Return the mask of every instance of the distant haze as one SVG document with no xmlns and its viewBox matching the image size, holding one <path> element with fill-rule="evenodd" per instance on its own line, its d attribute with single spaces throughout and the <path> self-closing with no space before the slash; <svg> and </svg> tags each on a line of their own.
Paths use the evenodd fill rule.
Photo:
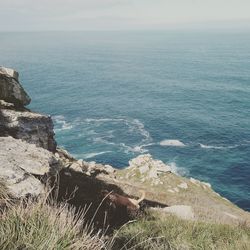
<svg viewBox="0 0 250 250">
<path fill-rule="evenodd" d="M 29 31 L 52 30 L 120 30 L 143 29 L 195 28 L 250 28 L 250 0 L 0 0 L 0 31 Z"/>
</svg>

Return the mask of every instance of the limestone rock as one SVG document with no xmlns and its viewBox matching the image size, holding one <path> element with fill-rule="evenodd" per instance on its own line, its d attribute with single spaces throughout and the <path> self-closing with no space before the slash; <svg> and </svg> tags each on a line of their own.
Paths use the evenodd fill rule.
<svg viewBox="0 0 250 250">
<path fill-rule="evenodd" d="M 192 207 L 191 206 L 183 205 L 176 205 L 172 206 L 163 208 L 156 208 L 152 210 L 156 210 L 160 212 L 169 213 L 175 215 L 180 218 L 183 219 L 190 220 L 194 220 L 195 218 Z"/>
<path fill-rule="evenodd" d="M 81 166 L 76 160 L 74 163 L 70 165 L 70 168 L 77 172 L 83 172 L 82 164 Z"/>
<path fill-rule="evenodd" d="M 192 220 L 194 219 L 194 214 L 191 206 L 183 205 L 175 205 L 173 206 L 167 207 L 163 209 L 164 212 L 171 213 L 183 219 Z"/>
<path fill-rule="evenodd" d="M 100 174 L 102 174 L 112 176 L 115 172 L 116 171 L 113 167 L 109 165 L 105 165 L 99 164 L 93 161 L 92 162 L 88 162 L 82 161 L 83 165 L 86 170 L 86 174 L 90 176 L 96 176 Z"/>
<path fill-rule="evenodd" d="M 178 185 L 179 188 L 186 189 L 188 188 L 188 186 L 186 182 L 182 182 L 182 183 Z"/>
<path fill-rule="evenodd" d="M 17 139 L 21 139 L 29 143 L 35 144 L 40 147 L 42 147 L 50 151 L 55 152 L 56 148 L 56 142 L 54 138 L 53 124 L 52 119 L 48 116 L 43 115 L 27 111 L 18 111 L 10 109 L 6 109 L 0 108 L 0 136 L 11 136 Z"/>
<path fill-rule="evenodd" d="M 0 73 L 3 74 L 7 75 L 13 78 L 18 81 L 19 75 L 19 73 L 13 69 L 8 68 L 4 67 L 1 66 L 0 69 Z"/>
<path fill-rule="evenodd" d="M 205 189 L 209 189 L 207 188 L 211 189 L 211 184 L 209 183 L 200 181 L 191 177 L 190 180 L 190 182 L 198 186 L 200 186 L 204 188 Z"/>
<path fill-rule="evenodd" d="M 144 155 L 140 155 L 130 161 L 129 162 L 129 168 L 138 168 L 141 173 L 142 174 L 149 171 L 150 170 L 154 169 L 158 174 L 163 173 L 171 172 L 171 167 L 162 162 L 163 161 L 153 159 L 151 155 L 150 154 L 146 154 Z"/>
<path fill-rule="evenodd" d="M 145 180 L 151 180 L 153 185 L 157 185 L 161 183 L 159 176 L 163 174 L 172 172 L 172 171 L 171 167 L 162 162 L 163 161 L 153 159 L 151 155 L 149 154 L 144 154 L 146 155 L 141 155 L 129 161 L 129 167 L 127 168 L 129 171 L 127 178 L 128 178 L 132 175 L 129 174 L 135 171 L 138 171 L 141 177 Z"/>
<path fill-rule="evenodd" d="M 57 173 L 62 167 L 61 163 L 56 158 L 52 153 L 44 149 L 20 140 L 17 140 L 11 137 L 0 137 L 0 179 L 2 179 L 6 182 L 8 187 L 14 196 L 20 198 L 29 195 L 36 196 L 42 193 L 44 189 L 42 183 L 37 179 L 33 176 L 44 176 L 45 174 L 49 174 L 53 175 Z"/>
<path fill-rule="evenodd" d="M 1 67 L 0 68 L 0 99 L 4 100 L 8 102 L 13 103 L 18 106 L 24 106 L 29 104 L 31 100 L 30 98 L 21 85 L 18 80 L 18 72 L 17 72 L 12 69 Z"/>
</svg>

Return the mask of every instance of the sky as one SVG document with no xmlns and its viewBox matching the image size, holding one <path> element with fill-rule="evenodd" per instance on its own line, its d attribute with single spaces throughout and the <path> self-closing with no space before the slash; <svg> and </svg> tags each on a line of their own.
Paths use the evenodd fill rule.
<svg viewBox="0 0 250 250">
<path fill-rule="evenodd" d="M 0 31 L 30 31 L 53 30 L 106 30 L 163 29 L 186 28 L 249 28 L 250 30 L 250 0 L 0 0 Z"/>
</svg>

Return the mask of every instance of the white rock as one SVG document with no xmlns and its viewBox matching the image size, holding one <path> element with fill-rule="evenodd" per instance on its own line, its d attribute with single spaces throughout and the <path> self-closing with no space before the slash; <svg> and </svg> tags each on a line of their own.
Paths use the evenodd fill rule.
<svg viewBox="0 0 250 250">
<path fill-rule="evenodd" d="M 209 188 L 211 188 L 211 184 L 210 183 L 202 182 L 203 185 Z"/>
<path fill-rule="evenodd" d="M 1 66 L 0 69 L 0 74 L 4 74 L 9 76 L 17 80 L 18 80 L 19 76 L 18 72 L 13 69 L 4 67 Z"/>
<path fill-rule="evenodd" d="M 162 161 L 158 160 L 154 160 L 150 154 L 144 154 L 146 155 L 141 155 L 129 161 L 129 165 L 128 169 L 132 171 L 134 169 L 138 169 L 141 174 L 147 179 L 158 179 L 160 174 L 171 172 L 171 167 L 163 163 Z"/>
<path fill-rule="evenodd" d="M 50 152 L 44 149 L 20 140 L 15 139 L 11 137 L 0 137 L 0 179 L 2 179 L 6 182 L 8 187 L 14 196 L 19 197 L 23 197 L 27 195 L 32 195 L 36 196 L 39 194 L 43 193 L 43 186 L 40 181 L 33 176 L 34 175 L 42 176 L 49 173 L 52 174 L 56 174 L 62 167 L 61 162 Z"/>
<path fill-rule="evenodd" d="M 166 190 L 171 193 L 175 193 L 176 192 L 171 189 Z"/>
<path fill-rule="evenodd" d="M 187 183 L 184 182 L 180 184 L 179 183 L 178 187 L 183 189 L 187 189 L 188 187 Z"/>
<path fill-rule="evenodd" d="M 190 182 L 198 186 L 200 186 L 201 182 L 198 180 L 191 177 L 190 180 Z"/>
<path fill-rule="evenodd" d="M 77 172 L 82 172 L 83 171 L 82 167 L 78 162 L 74 162 L 74 163 L 70 165 L 70 168 Z"/>
<path fill-rule="evenodd" d="M 162 209 L 164 212 L 173 214 L 183 219 L 189 220 L 193 220 L 194 218 L 194 214 L 191 206 L 183 205 L 176 205 L 168 207 Z"/>
<path fill-rule="evenodd" d="M 145 166 L 139 167 L 140 174 L 143 174 L 149 171 L 149 166 L 147 165 L 143 165 Z"/>
<path fill-rule="evenodd" d="M 77 161 L 79 165 L 83 166 L 84 164 L 84 163 L 83 159 L 80 159 Z"/>
<path fill-rule="evenodd" d="M 108 165 L 104 165 L 104 167 L 105 171 L 109 174 L 112 174 L 116 172 L 116 171 L 112 166 Z"/>
</svg>

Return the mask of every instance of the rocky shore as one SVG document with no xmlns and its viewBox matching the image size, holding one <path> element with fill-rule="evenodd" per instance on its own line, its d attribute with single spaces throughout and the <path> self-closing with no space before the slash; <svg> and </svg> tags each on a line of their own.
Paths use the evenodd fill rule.
<svg viewBox="0 0 250 250">
<path fill-rule="evenodd" d="M 100 194 L 101 190 L 113 191 L 126 197 L 138 198 L 140 189 L 146 191 L 146 196 L 143 202 L 146 207 L 164 214 L 174 214 L 184 219 L 236 225 L 240 223 L 250 224 L 250 213 L 246 212 L 219 195 L 208 184 L 192 178 L 188 179 L 175 174 L 171 167 L 158 160 L 153 159 L 151 155 L 142 155 L 130 161 L 128 167 L 121 170 L 116 169 L 112 166 L 75 159 L 66 151 L 58 147 L 54 137 L 53 124 L 50 116 L 34 113 L 25 107 L 32 101 L 19 82 L 17 71 L 0 66 L 0 179 L 4 181 L 13 196 L 17 198 L 42 196 L 46 190 L 46 183 L 57 187 L 58 199 L 67 201 L 79 209 L 91 204 L 93 212 L 102 200 Z"/>
</svg>

